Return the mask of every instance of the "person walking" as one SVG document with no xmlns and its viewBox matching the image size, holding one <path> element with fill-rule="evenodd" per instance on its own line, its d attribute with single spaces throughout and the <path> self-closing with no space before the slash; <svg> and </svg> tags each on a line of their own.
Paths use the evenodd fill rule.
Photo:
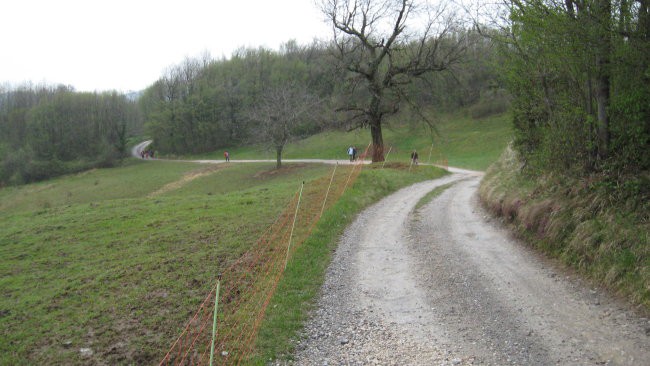
<svg viewBox="0 0 650 366">
<path fill-rule="evenodd" d="M 354 148 L 353 146 L 349 146 L 348 150 L 348 154 L 349 156 L 350 162 L 352 162 L 354 158 Z"/>
<path fill-rule="evenodd" d="M 228 151 L 226 151 L 225 150 L 224 155 L 226 162 L 229 162 L 230 160 L 230 156 Z"/>
<path fill-rule="evenodd" d="M 416 150 L 414 150 L 411 154 L 411 158 L 412 162 L 414 165 L 418 165 L 418 158 L 419 158 L 418 154 Z"/>
</svg>

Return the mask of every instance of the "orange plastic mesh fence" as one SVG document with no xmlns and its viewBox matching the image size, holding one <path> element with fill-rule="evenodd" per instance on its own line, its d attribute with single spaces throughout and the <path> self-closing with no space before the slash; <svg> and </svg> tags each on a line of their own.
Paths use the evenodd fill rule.
<svg viewBox="0 0 650 366">
<path fill-rule="evenodd" d="M 284 272 L 285 262 L 305 240 L 311 233 L 323 211 L 335 203 L 354 182 L 363 168 L 363 158 L 356 163 L 348 166 L 340 166 L 334 170 L 332 174 L 304 185 L 300 206 L 297 192 L 285 209 L 249 250 L 230 266 L 222 270 L 220 286 L 214 356 L 215 364 L 239 364 L 247 360 L 254 351 L 255 340 L 268 305 Z M 209 363 L 212 334 L 213 316 L 217 283 L 213 287 L 162 360 L 159 365 L 203 365 Z M 292 239 L 290 236 L 294 215 L 296 220 Z M 365 158 L 367 150 L 360 156 Z"/>
</svg>

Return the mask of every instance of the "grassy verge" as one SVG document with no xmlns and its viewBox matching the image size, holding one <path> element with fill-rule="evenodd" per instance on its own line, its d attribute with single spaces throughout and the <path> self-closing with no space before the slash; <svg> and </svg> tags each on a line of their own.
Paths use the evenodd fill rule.
<svg viewBox="0 0 650 366">
<path fill-rule="evenodd" d="M 389 169 L 379 169 L 379 165 L 365 168 L 352 188 L 348 190 L 334 206 L 326 211 L 312 234 L 295 253 L 291 260 L 272 300 L 261 328 L 257 342 L 258 355 L 250 363 L 263 365 L 270 359 L 284 359 L 290 357 L 298 333 L 307 317 L 309 310 L 313 308 L 315 298 L 323 282 L 326 269 L 337 246 L 338 238 L 359 212 L 364 208 L 388 194 L 415 182 L 437 178 L 445 174 L 442 170 L 431 167 L 419 167 L 408 173 L 408 164 L 395 164 Z"/>
<path fill-rule="evenodd" d="M 419 200 L 416 205 L 414 209 L 415 210 L 417 210 L 429 203 L 436 197 L 443 193 L 445 190 L 449 188 L 455 184 L 455 182 L 453 182 L 438 187 L 428 193 Z"/>
<path fill-rule="evenodd" d="M 301 181 L 310 181 L 327 175 L 331 166 L 287 164 L 281 171 L 273 169 L 273 164 L 215 166 L 167 162 L 134 162 L 130 165 L 114 169 L 96 170 L 41 183 L 0 190 L 2 208 L 0 238 L 0 365 L 60 364 L 153 364 L 160 360 L 213 283 L 220 268 L 226 267 L 247 250 L 292 198 Z M 93 354 L 84 354 L 80 349 L 91 349 Z"/>
<path fill-rule="evenodd" d="M 481 199 L 490 210 L 510 222 L 517 232 L 533 246 L 573 267 L 596 283 L 606 287 L 619 294 L 628 298 L 646 312 L 650 312 L 650 222 L 648 201 L 639 203 L 639 196 L 626 201 L 609 195 L 596 177 L 578 179 L 555 175 L 530 177 L 520 173 L 520 164 L 515 154 L 507 149 L 499 162 L 492 166 L 483 180 L 480 190 Z"/>
</svg>

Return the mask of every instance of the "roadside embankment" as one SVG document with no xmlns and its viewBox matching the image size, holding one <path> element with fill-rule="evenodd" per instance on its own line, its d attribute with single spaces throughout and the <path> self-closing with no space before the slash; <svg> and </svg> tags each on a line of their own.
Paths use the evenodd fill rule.
<svg viewBox="0 0 650 366">
<path fill-rule="evenodd" d="M 644 313 L 650 313 L 650 225 L 648 201 L 639 196 L 644 194 L 643 186 L 635 196 L 616 194 L 596 177 L 577 178 L 555 175 L 532 176 L 525 173 L 515 152 L 508 148 L 501 157 L 487 172 L 480 186 L 480 197 L 484 206 L 511 226 L 515 232 L 533 247 L 577 270 L 595 283 L 631 300 Z"/>
</svg>

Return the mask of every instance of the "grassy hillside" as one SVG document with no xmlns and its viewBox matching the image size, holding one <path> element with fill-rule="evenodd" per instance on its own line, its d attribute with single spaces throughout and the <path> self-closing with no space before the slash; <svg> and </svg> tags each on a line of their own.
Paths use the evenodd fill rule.
<svg viewBox="0 0 650 366">
<path fill-rule="evenodd" d="M 300 182 L 315 179 L 329 172 L 329 166 L 288 166 L 280 172 L 272 171 L 272 164 L 233 166 L 206 166 L 185 163 L 135 162 L 127 167 L 93 171 L 37 184 L 0 190 L 1 219 L 0 242 L 0 364 L 152 363 L 161 357 L 161 351 L 167 348 L 216 276 L 216 268 L 237 258 L 275 218 L 295 192 Z M 80 348 L 90 348 L 96 353 L 88 358 L 80 358 Z"/>
<path fill-rule="evenodd" d="M 0 190 L 0 365 L 54 364 L 151 364 L 159 361 L 214 282 L 217 273 L 241 256 L 282 211 L 302 181 L 310 182 L 328 176 L 332 168 L 324 165 L 288 164 L 280 171 L 273 170 L 273 164 L 211 165 L 156 161 L 144 162 L 134 161 L 125 167 L 92 171 L 41 183 Z M 350 192 L 347 205 L 327 214 L 336 224 L 334 229 L 318 229 L 327 233 L 308 255 L 321 264 L 297 269 L 293 276 L 309 280 L 309 288 L 296 289 L 302 294 L 315 294 L 337 234 L 354 213 L 377 198 L 401 186 L 441 175 L 439 170 L 424 167 L 405 174 L 399 169 L 367 169 L 360 177 L 363 187 Z M 290 338 L 296 328 L 291 328 L 276 339 Z"/>
<path fill-rule="evenodd" d="M 401 121 L 393 120 L 384 128 L 384 138 L 387 148 L 392 147 L 391 151 L 387 158 L 388 161 L 408 162 L 412 150 L 418 150 L 421 162 L 433 162 L 446 158 L 450 166 L 460 167 L 469 169 L 484 170 L 497 159 L 511 138 L 511 123 L 509 114 L 493 116 L 480 119 L 475 119 L 459 114 L 436 117 L 437 134 L 431 134 L 427 128 L 421 125 L 415 126 L 404 125 Z M 325 132 L 290 144 L 285 148 L 284 158 L 306 158 L 347 159 L 347 146 L 354 145 L 363 150 L 370 142 L 370 130 L 357 130 L 352 132 L 336 131 Z M 228 148 L 232 159 L 253 159 L 258 158 L 275 159 L 275 153 L 258 146 Z M 191 156 L 195 158 L 223 159 L 223 150 L 208 154 Z"/>
</svg>

